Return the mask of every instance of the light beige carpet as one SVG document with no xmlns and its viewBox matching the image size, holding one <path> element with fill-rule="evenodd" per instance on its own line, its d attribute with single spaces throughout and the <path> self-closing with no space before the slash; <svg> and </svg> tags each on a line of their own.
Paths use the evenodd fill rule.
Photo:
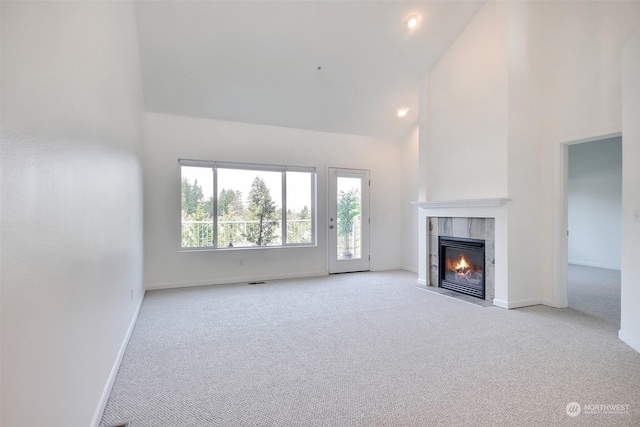
<svg viewBox="0 0 640 427">
<path fill-rule="evenodd" d="M 148 292 L 102 420 L 102 426 L 129 420 L 132 427 L 155 426 L 550 426 L 561 425 L 640 426 L 640 355 L 617 338 L 618 326 L 607 317 L 583 309 L 557 309 L 541 306 L 512 310 L 479 307 L 416 289 L 416 275 L 404 271 L 348 274 L 301 280 L 276 281 L 260 285 L 231 285 Z M 626 411 L 587 413 L 591 405 L 629 405 Z M 567 415 L 566 406 L 573 400 L 581 405 L 582 413 L 574 418 Z"/>
</svg>

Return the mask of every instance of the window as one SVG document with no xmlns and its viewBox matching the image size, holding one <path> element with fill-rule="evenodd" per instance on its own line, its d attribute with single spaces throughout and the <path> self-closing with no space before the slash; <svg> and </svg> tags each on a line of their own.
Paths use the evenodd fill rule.
<svg viewBox="0 0 640 427">
<path fill-rule="evenodd" d="M 315 168 L 185 160 L 180 160 L 182 185 L 181 222 L 181 248 L 236 248 L 266 246 L 315 245 L 315 229 L 316 175 Z"/>
</svg>

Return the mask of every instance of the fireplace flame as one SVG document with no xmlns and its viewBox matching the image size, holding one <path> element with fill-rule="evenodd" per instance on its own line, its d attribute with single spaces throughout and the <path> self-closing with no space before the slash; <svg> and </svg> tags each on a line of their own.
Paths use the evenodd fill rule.
<svg viewBox="0 0 640 427">
<path fill-rule="evenodd" d="M 451 271 L 457 274 L 465 274 L 474 270 L 473 266 L 467 261 L 463 255 L 459 255 L 461 256 L 457 260 L 453 260 L 448 257 L 446 259 L 446 266 L 447 270 Z"/>
<path fill-rule="evenodd" d="M 466 260 L 465 255 L 460 254 L 459 258 L 454 260 L 448 257 L 446 259 L 446 269 L 454 273 L 455 279 L 460 281 L 467 282 L 474 282 L 480 280 L 477 278 L 481 277 L 482 271 L 480 267 L 476 267 Z"/>
<path fill-rule="evenodd" d="M 461 255 L 460 259 L 454 267 L 454 270 L 458 272 L 462 272 L 470 268 L 470 266 L 464 257 L 464 256 Z"/>
</svg>

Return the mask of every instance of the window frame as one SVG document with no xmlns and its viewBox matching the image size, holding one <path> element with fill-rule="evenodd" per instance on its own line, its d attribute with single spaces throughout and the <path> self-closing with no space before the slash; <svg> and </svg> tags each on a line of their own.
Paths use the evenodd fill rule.
<svg viewBox="0 0 640 427">
<path fill-rule="evenodd" d="M 223 251 L 288 248 L 301 247 L 317 247 L 317 167 L 249 163 L 184 159 L 178 159 L 180 179 L 177 181 L 182 182 L 182 167 L 199 167 L 213 169 L 213 193 L 212 214 L 213 246 L 182 246 L 182 218 L 180 218 L 179 229 L 179 252 L 204 251 Z M 280 172 L 282 183 L 281 206 L 282 214 L 281 218 L 282 224 L 282 230 L 281 243 L 277 245 L 226 247 L 218 247 L 218 173 L 218 169 L 229 169 L 268 172 Z M 310 206 L 311 232 L 311 243 L 287 243 L 287 236 L 287 172 L 302 172 L 311 174 L 310 190 L 311 194 Z M 180 212 L 182 209 L 182 202 L 180 202 Z M 180 186 L 181 197 L 182 199 L 182 190 Z"/>
</svg>

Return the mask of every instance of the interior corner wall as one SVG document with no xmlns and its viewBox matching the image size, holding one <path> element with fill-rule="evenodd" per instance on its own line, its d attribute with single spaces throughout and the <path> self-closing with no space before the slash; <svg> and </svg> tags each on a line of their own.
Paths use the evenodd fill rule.
<svg viewBox="0 0 640 427">
<path fill-rule="evenodd" d="M 622 215 L 622 137 L 615 138 L 573 145 L 569 147 L 568 192 L 569 232 L 569 262 L 573 264 L 620 270 Z"/>
<path fill-rule="evenodd" d="M 2 343 L 1 368 L 2 426 L 88 426 L 99 420 L 101 401 L 142 296 L 142 176 L 138 153 L 142 138 L 142 89 L 133 4 L 123 2 L 2 2 L 1 62 L 2 119 L 1 142 L 1 328 Z"/>
<path fill-rule="evenodd" d="M 410 203 L 419 200 L 419 173 L 418 169 L 419 153 L 419 128 L 417 125 L 412 132 L 404 138 L 401 144 L 401 186 L 402 228 L 401 267 L 405 270 L 418 273 L 418 208 Z"/>
<path fill-rule="evenodd" d="M 640 262 L 640 220 L 636 219 L 636 215 L 640 215 L 640 120 L 640 81 L 638 77 L 640 73 L 640 31 L 626 43 L 622 52 L 622 89 L 623 161 L 622 232 L 621 313 L 621 328 L 618 336 L 640 353 L 640 311 L 637 306 L 640 299 Z"/>
<path fill-rule="evenodd" d="M 474 17 L 455 42 L 428 75 L 428 132 L 428 144 L 429 162 L 427 169 L 427 177 L 429 188 L 429 200 L 450 200 L 470 198 L 503 197 L 507 194 L 507 53 L 504 5 L 488 1 Z"/>
<path fill-rule="evenodd" d="M 370 170 L 371 231 L 370 248 L 372 270 L 401 268 L 401 193 L 400 149 L 398 143 L 357 136 L 327 133 L 243 123 L 147 113 L 145 123 L 144 178 L 145 195 L 144 204 L 144 279 L 147 289 L 266 280 L 327 274 L 327 173 L 329 167 L 364 169 Z M 180 170 L 178 162 L 181 158 L 203 160 L 317 167 L 317 245 L 308 247 L 286 247 L 231 250 L 180 251 Z"/>
</svg>

